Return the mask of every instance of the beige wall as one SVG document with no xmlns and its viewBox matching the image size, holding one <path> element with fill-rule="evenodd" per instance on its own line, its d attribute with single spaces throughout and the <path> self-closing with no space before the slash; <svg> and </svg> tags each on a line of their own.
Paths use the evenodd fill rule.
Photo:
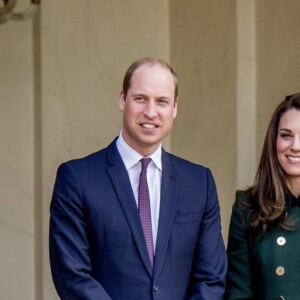
<svg viewBox="0 0 300 300">
<path fill-rule="evenodd" d="M 121 116 L 117 105 L 123 74 L 129 63 L 136 58 L 147 55 L 157 56 L 170 61 L 179 74 L 180 86 L 179 111 L 172 135 L 165 143 L 165 147 L 176 154 L 212 168 L 218 188 L 222 213 L 223 233 L 226 241 L 229 218 L 235 190 L 250 184 L 254 174 L 267 122 L 274 107 L 284 95 L 295 92 L 299 89 L 300 45 L 299 39 L 300 29 L 299 18 L 300 4 L 298 0 L 268 0 L 264 1 L 240 0 L 221 1 L 217 0 L 154 0 L 105 1 L 93 0 L 44 0 L 39 14 L 34 20 L 20 23 L 10 22 L 0 25 L 0 135 L 1 139 L 0 158 L 0 283 L 1 299 L 49 300 L 58 299 L 52 284 L 48 258 L 48 234 L 49 206 L 56 170 L 60 162 L 85 155 L 107 145 L 121 128 Z"/>
<path fill-rule="evenodd" d="M 257 20 L 256 24 L 257 28 L 257 125 L 257 137 L 258 145 L 257 150 L 259 156 L 261 149 L 268 120 L 276 105 L 287 95 L 295 93 L 300 91 L 300 85 L 299 81 L 300 75 L 300 20 L 299 16 L 300 8 L 300 1 L 268 0 L 257 1 L 256 7 Z"/>
<path fill-rule="evenodd" d="M 34 160 L 33 153 L 34 149 L 33 102 L 33 71 L 32 24 L 30 22 L 21 24 L 14 23 L 0 26 L 0 135 L 1 139 L 0 156 L 0 271 L 0 299 L 33 299 L 35 287 L 34 280 L 34 257 L 35 253 L 34 226 Z"/>
<path fill-rule="evenodd" d="M 185 5 L 184 1 L 171 1 L 171 59 L 180 77 L 180 85 L 179 110 L 171 140 L 172 149 L 174 153 L 211 168 L 217 184 L 224 218 L 223 222 L 226 236 L 228 219 L 230 212 L 235 188 L 236 176 L 236 100 L 235 92 L 236 76 L 236 12 L 235 1 L 221 2 L 217 0 L 197 1 L 189 1 L 189 5 Z"/>
</svg>

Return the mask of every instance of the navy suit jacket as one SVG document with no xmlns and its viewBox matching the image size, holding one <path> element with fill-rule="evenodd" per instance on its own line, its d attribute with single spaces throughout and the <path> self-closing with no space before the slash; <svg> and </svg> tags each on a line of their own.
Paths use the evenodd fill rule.
<svg viewBox="0 0 300 300">
<path fill-rule="evenodd" d="M 225 274 L 227 270 L 227 261 L 223 240 L 221 235 L 220 212 L 214 180 L 209 170 L 163 151 L 162 160 L 161 204 L 154 267 L 151 266 L 133 192 L 126 169 L 114 141 L 107 148 L 83 158 L 65 163 L 59 167 L 50 208 L 50 256 L 51 268 L 54 284 L 61 299 L 84 300 L 146 300 L 223 299 Z"/>
</svg>

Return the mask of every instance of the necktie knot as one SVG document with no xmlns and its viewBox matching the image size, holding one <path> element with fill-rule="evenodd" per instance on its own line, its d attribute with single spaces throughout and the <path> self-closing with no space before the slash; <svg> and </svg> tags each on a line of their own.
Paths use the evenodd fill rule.
<svg viewBox="0 0 300 300">
<path fill-rule="evenodd" d="M 141 172 L 146 172 L 147 170 L 147 168 L 151 160 L 151 158 L 143 158 L 139 161 L 141 161 L 142 167 L 142 168 Z"/>
</svg>

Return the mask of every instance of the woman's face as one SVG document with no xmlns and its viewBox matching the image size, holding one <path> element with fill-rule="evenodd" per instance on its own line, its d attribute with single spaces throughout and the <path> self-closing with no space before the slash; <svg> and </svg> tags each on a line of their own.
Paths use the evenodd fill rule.
<svg viewBox="0 0 300 300">
<path fill-rule="evenodd" d="M 282 115 L 279 124 L 277 136 L 277 156 L 280 164 L 284 171 L 286 175 L 286 181 L 289 188 L 291 188 L 296 182 L 300 183 L 300 110 L 295 109 L 291 109 Z"/>
</svg>

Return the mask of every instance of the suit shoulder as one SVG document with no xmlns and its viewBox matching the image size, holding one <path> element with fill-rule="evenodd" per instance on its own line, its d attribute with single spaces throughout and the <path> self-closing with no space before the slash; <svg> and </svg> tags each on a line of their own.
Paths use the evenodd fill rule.
<svg viewBox="0 0 300 300">
<path fill-rule="evenodd" d="M 205 171 L 209 170 L 208 168 L 204 166 L 193 162 L 181 157 L 175 155 L 170 153 L 167 153 L 170 157 L 173 162 L 180 167 L 185 167 L 194 168 L 200 170 L 198 169 Z"/>
<path fill-rule="evenodd" d="M 73 159 L 62 164 L 65 165 L 70 165 L 74 167 L 84 167 L 96 165 L 100 165 L 105 161 L 107 157 L 107 153 L 111 153 L 114 157 L 116 155 L 118 151 L 117 152 L 116 142 L 117 138 L 115 138 L 108 146 L 88 155 L 81 158 Z"/>
<path fill-rule="evenodd" d="M 105 156 L 105 150 L 107 149 L 102 149 L 98 151 L 85 156 L 84 157 L 72 159 L 68 161 L 62 163 L 62 165 L 69 165 L 75 168 L 79 167 L 84 166 L 92 165 L 99 161 L 103 160 Z"/>
<path fill-rule="evenodd" d="M 214 178 L 210 169 L 204 166 L 190 161 L 172 154 L 167 155 L 171 169 L 171 171 L 173 167 L 173 170 L 180 181 L 185 184 L 189 184 L 189 185 L 193 183 L 198 186 L 204 187 L 208 186 L 214 186 L 215 182 Z"/>
</svg>

